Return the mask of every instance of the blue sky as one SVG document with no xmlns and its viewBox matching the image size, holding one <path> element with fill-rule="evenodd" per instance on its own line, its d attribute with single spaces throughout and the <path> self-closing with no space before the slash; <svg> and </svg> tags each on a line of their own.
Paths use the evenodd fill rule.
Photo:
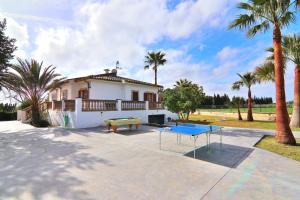
<svg viewBox="0 0 300 200">
<path fill-rule="evenodd" d="M 228 23 L 240 12 L 235 8 L 238 0 L 184 0 L 97 0 L 46 0 L 42 1 L 36 0 L 19 1 L 15 0 L 0 0 L 0 18 L 6 17 L 8 21 L 8 34 L 17 39 L 18 50 L 15 55 L 22 58 L 43 60 L 45 64 L 54 64 L 59 72 L 66 76 L 71 77 L 92 74 L 102 73 L 104 68 L 112 68 L 118 59 L 122 68 L 119 72 L 121 75 L 146 81 L 153 82 L 153 71 L 144 71 L 143 66 L 144 57 L 147 51 L 160 50 L 166 52 L 168 63 L 160 68 L 158 82 L 168 88 L 173 85 L 175 81 L 181 78 L 187 78 L 203 86 L 206 94 L 227 93 L 231 96 L 236 95 L 246 96 L 246 90 L 241 90 L 241 92 L 231 91 L 230 86 L 238 78 L 236 74 L 253 70 L 266 56 L 264 49 L 271 45 L 272 33 L 260 34 L 251 39 L 246 38 L 245 33 L 235 30 L 227 30 Z M 255 96 L 274 96 L 275 91 L 272 83 L 259 85 L 252 88 Z M 293 92 L 293 68 L 290 63 L 286 76 L 286 91 L 288 100 L 292 100 Z M 283 32 L 287 34 L 300 31 L 299 21 L 298 21 Z"/>
</svg>

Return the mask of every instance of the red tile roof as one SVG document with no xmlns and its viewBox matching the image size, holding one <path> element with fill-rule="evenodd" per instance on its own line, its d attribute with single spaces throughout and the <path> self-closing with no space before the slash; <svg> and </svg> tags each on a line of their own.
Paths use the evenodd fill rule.
<svg viewBox="0 0 300 200">
<path fill-rule="evenodd" d="M 159 85 L 157 85 L 150 83 L 133 79 L 128 78 L 119 76 L 117 76 L 117 73 L 107 73 L 103 74 L 91 75 L 87 76 L 74 78 L 68 79 L 65 81 L 63 82 L 66 82 L 70 80 L 79 81 L 90 79 L 99 80 L 107 81 L 120 82 L 124 82 L 136 84 L 151 86 L 156 87 L 163 88 L 163 86 Z"/>
</svg>

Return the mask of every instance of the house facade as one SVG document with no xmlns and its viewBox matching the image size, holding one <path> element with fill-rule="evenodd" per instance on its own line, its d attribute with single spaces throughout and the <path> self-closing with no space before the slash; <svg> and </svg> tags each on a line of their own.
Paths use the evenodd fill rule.
<svg viewBox="0 0 300 200">
<path fill-rule="evenodd" d="M 127 78 L 119 76 L 115 73 L 107 73 L 105 74 L 100 74 L 68 79 L 59 86 L 49 93 L 49 101 L 46 106 L 47 108 L 49 120 L 53 125 L 64 126 L 72 128 L 84 128 L 105 125 L 104 121 L 111 118 L 128 117 L 136 117 L 141 119 L 143 123 L 161 123 L 165 122 L 169 119 L 176 119 L 177 115 L 163 108 L 162 102 L 162 98 L 160 94 L 163 89 L 162 86 L 137 80 Z"/>
</svg>

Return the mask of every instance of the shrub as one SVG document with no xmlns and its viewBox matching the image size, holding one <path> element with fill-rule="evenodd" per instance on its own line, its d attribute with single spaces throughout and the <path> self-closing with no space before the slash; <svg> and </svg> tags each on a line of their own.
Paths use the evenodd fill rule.
<svg viewBox="0 0 300 200">
<path fill-rule="evenodd" d="M 43 119 L 39 120 L 39 121 L 37 125 L 37 127 L 48 127 L 50 125 L 48 121 Z"/>
<path fill-rule="evenodd" d="M 0 121 L 6 121 L 17 120 L 17 113 L 15 112 L 0 112 Z"/>
</svg>

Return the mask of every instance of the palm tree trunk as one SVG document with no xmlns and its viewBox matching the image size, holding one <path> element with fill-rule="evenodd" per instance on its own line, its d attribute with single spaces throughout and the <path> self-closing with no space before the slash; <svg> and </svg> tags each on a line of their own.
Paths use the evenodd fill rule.
<svg viewBox="0 0 300 200">
<path fill-rule="evenodd" d="M 283 66 L 284 68 L 281 40 L 281 32 L 279 27 L 280 26 L 276 24 L 274 25 L 273 36 L 274 54 L 275 76 L 276 98 L 276 140 L 278 143 L 282 143 L 286 144 L 295 145 L 296 143 L 295 139 L 289 126 L 289 117 L 286 105 L 285 88 Z"/>
<path fill-rule="evenodd" d="M 243 120 L 241 114 L 240 110 L 240 106 L 237 107 L 238 113 L 238 120 Z"/>
<path fill-rule="evenodd" d="M 253 121 L 252 108 L 252 103 L 251 90 L 249 86 L 248 91 L 248 110 L 247 117 L 247 121 Z"/>
<path fill-rule="evenodd" d="M 31 107 L 32 111 L 32 125 L 34 126 L 38 126 L 39 124 L 40 117 L 39 110 L 39 106 L 38 102 L 32 102 L 32 109 Z"/>
<path fill-rule="evenodd" d="M 154 70 L 155 74 L 155 85 L 157 85 L 157 67 L 156 65 Z"/>
<path fill-rule="evenodd" d="M 300 127 L 300 65 L 296 65 L 295 67 L 294 74 L 295 75 L 294 82 L 294 97 L 293 108 L 293 112 L 290 124 L 291 127 Z"/>
</svg>

